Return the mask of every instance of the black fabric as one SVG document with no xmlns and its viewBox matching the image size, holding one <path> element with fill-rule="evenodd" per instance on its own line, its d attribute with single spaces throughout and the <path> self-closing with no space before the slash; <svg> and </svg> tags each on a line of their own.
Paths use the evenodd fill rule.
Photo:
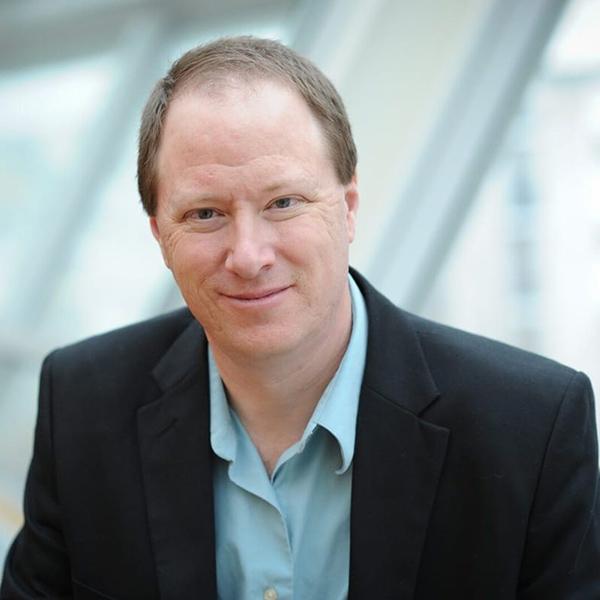
<svg viewBox="0 0 600 600">
<path fill-rule="evenodd" d="M 367 360 L 360 397 L 352 485 L 350 599 L 589 600 L 600 597 L 600 546 L 597 443 L 591 387 L 585 375 L 538 356 L 418 318 L 394 307 L 357 274 L 352 272 L 366 299 L 369 321 Z M 25 524 L 8 553 L 0 595 L 2 599 L 49 598 L 177 599 L 216 598 L 208 383 L 205 334 L 186 309 L 53 352 L 44 363 L 34 452 L 25 493 Z"/>
</svg>

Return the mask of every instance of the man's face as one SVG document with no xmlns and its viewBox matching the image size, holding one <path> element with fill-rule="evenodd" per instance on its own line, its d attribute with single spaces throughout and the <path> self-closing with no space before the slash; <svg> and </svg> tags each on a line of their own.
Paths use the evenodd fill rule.
<svg viewBox="0 0 600 600">
<path fill-rule="evenodd" d="M 211 93 L 193 90 L 176 97 L 168 110 L 158 160 L 157 212 L 150 222 L 165 259 L 192 313 L 203 326 L 211 344 L 228 355 L 275 356 L 298 350 L 309 351 L 332 336 L 346 336 L 350 323 L 350 301 L 347 283 L 348 247 L 353 238 L 358 196 L 354 179 L 348 186 L 339 183 L 320 126 L 301 97 L 278 83 L 265 81 L 248 84 L 229 85 Z"/>
</svg>

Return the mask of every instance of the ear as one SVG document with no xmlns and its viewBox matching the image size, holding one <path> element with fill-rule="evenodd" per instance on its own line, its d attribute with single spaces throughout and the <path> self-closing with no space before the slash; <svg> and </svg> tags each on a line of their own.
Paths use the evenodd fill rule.
<svg viewBox="0 0 600 600">
<path fill-rule="evenodd" d="M 344 195 L 346 207 L 346 221 L 349 244 L 354 240 L 356 227 L 356 220 L 359 203 L 359 196 L 357 180 L 357 174 L 356 171 L 348 184 L 344 186 Z"/>
<path fill-rule="evenodd" d="M 153 235 L 155 239 L 158 243 L 160 248 L 164 263 L 165 263 L 166 267 L 170 269 L 169 261 L 167 256 L 160 231 L 157 219 L 154 215 L 149 218 L 150 227 Z"/>
</svg>

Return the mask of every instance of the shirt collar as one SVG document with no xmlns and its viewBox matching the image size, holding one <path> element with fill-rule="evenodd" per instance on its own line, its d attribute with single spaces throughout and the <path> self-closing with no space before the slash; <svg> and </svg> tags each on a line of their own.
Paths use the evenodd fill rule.
<svg viewBox="0 0 600 600">
<path fill-rule="evenodd" d="M 237 450 L 237 440 L 233 421 L 233 417 L 228 404 L 222 380 L 221 380 L 209 343 L 208 350 L 209 383 L 210 405 L 210 427 L 211 445 L 213 450 L 216 455 L 227 461 L 232 461 L 235 459 Z"/>
<path fill-rule="evenodd" d="M 368 329 L 368 321 L 365 303 L 361 293 L 350 275 L 349 284 L 352 302 L 352 330 L 348 346 L 336 373 L 326 389 L 313 414 L 311 421 L 328 430 L 335 438 L 339 444 L 341 455 L 341 466 L 336 472 L 341 475 L 348 469 L 352 461 L 354 452 L 356 423 L 360 392 L 365 364 Z"/>
<path fill-rule="evenodd" d="M 340 448 L 341 466 L 335 473 L 342 474 L 347 470 L 352 462 L 354 451 L 356 422 L 361 385 L 365 365 L 368 330 L 368 321 L 365 303 L 361 293 L 349 274 L 349 285 L 352 303 L 352 330 L 346 351 L 334 376 L 326 388 L 311 417 L 300 442 L 304 442 L 318 425 L 329 431 L 335 438 Z M 220 457 L 228 461 L 235 461 L 237 450 L 237 439 L 234 425 L 222 382 L 210 347 L 208 352 L 211 418 L 210 428 L 212 450 Z"/>
</svg>

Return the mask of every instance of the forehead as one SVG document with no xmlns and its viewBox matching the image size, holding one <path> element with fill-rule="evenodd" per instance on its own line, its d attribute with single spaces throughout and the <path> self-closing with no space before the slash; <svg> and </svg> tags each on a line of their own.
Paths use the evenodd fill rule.
<svg viewBox="0 0 600 600">
<path fill-rule="evenodd" d="M 325 141 L 320 125 L 303 98 L 296 92 L 280 83 L 271 81 L 258 81 L 250 82 L 236 80 L 216 85 L 204 85 L 200 87 L 189 87 L 178 93 L 172 101 L 166 116 L 158 157 L 158 174 L 178 163 L 210 162 L 232 166 L 243 165 L 255 159 L 263 159 L 269 155 L 281 159 L 294 157 L 307 161 L 329 159 Z"/>
</svg>

